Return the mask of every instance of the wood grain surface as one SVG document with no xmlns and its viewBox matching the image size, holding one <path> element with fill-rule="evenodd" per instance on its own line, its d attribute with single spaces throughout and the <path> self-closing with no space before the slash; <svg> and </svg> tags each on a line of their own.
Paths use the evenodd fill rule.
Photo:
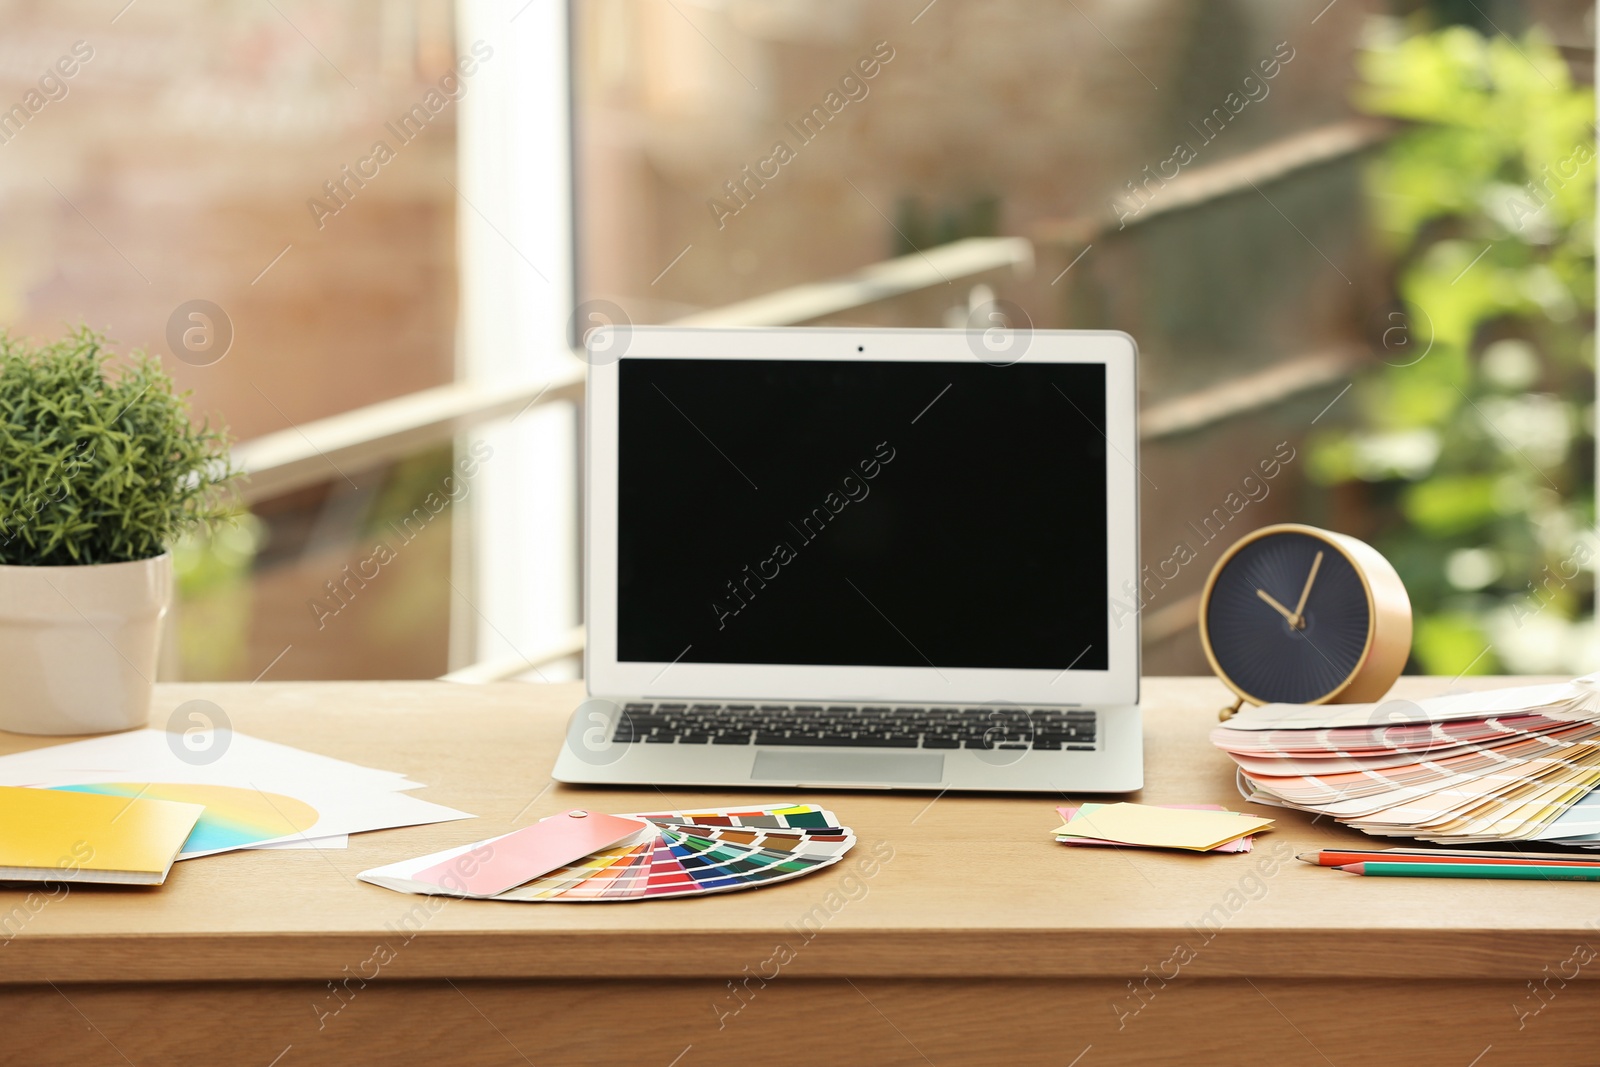
<svg viewBox="0 0 1600 1067">
<path fill-rule="evenodd" d="M 97 1062 L 366 1062 L 601 1063 L 827 1062 L 1068 1064 L 1090 1044 L 1081 1067 L 1115 1063 L 1390 1063 L 1401 1046 L 1415 1063 L 1467 1065 L 1489 1045 L 1521 1052 L 1482 1063 L 1600 1063 L 1593 964 L 1572 961 L 1600 919 L 1600 894 L 1587 884 L 1356 879 L 1293 861 L 1294 852 L 1367 838 L 1300 814 L 1241 805 L 1228 759 L 1205 740 L 1229 694 L 1215 679 L 1150 679 L 1145 686 L 1148 803 L 1220 803 L 1280 819 L 1250 854 L 1199 856 L 1058 846 L 1050 835 L 1062 797 L 810 792 L 858 832 L 859 847 L 841 866 L 760 891 L 631 905 L 525 905 L 407 896 L 355 881 L 365 868 L 507 831 L 568 807 L 621 811 L 786 800 L 789 794 L 574 788 L 550 783 L 549 769 L 580 686 L 383 683 L 171 686 L 158 689 L 156 724 L 188 698 L 214 700 L 241 732 L 408 774 L 429 785 L 417 795 L 479 814 L 478 820 L 356 835 L 347 851 L 242 852 L 181 862 L 161 888 L 82 887 L 34 909 L 25 887 L 0 891 L 0 917 L 22 907 L 27 920 L 0 944 L 0 1016 L 14 1023 L 0 1047 L 0 1063 Z M 1442 690 L 1443 680 L 1404 679 L 1397 693 L 1414 697 Z M 778 1051 L 777 1034 L 805 1035 L 808 1052 Z M 3 751 L 37 747 L 42 740 L 0 734 Z M 207 1058 L 225 1033 L 237 1057 Z"/>
</svg>

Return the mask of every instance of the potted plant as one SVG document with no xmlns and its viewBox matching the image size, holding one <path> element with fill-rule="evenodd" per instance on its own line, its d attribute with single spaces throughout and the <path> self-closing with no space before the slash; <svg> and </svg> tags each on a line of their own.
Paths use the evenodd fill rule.
<svg viewBox="0 0 1600 1067">
<path fill-rule="evenodd" d="M 0 730 L 36 734 L 95 733 L 143 726 L 148 719 L 161 627 L 172 593 L 170 546 L 179 535 L 212 527 L 235 510 L 226 488 L 234 476 L 225 432 L 191 422 L 187 401 L 156 360 L 139 351 L 114 368 L 103 336 L 81 327 L 57 343 L 37 344 L 0 333 Z"/>
</svg>

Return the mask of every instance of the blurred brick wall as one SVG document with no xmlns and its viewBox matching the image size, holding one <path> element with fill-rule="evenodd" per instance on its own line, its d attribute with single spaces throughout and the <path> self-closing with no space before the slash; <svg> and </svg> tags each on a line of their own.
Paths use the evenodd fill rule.
<svg viewBox="0 0 1600 1067">
<path fill-rule="evenodd" d="M 585 284 L 593 294 L 628 300 L 646 318 L 660 319 L 851 269 L 894 253 L 896 204 L 910 196 L 935 212 L 998 196 L 1001 232 L 1027 234 L 1040 219 L 1107 210 L 1125 181 L 1169 155 L 1174 137 L 1214 106 L 1285 39 L 1297 54 L 1257 103 L 1205 154 L 1211 162 L 1283 134 L 1348 116 L 1352 53 L 1367 4 L 1342 2 L 1311 26 L 1316 6 L 1251 0 L 1052 3 L 1048 0 L 994 0 L 982 4 L 936 3 L 913 24 L 917 6 L 883 0 L 839 0 L 810 4 L 734 0 L 715 7 L 615 0 L 578 0 L 577 19 Z M 786 126 L 819 103 L 878 41 L 887 41 L 895 56 L 812 142 L 803 145 Z M 765 159 L 780 138 L 797 156 L 720 229 L 707 205 L 744 166 Z M 1025 306 L 1047 309 L 1049 272 Z M 659 282 L 651 281 L 688 244 L 693 250 Z"/>
<path fill-rule="evenodd" d="M 1042 327 L 1123 328 L 1141 343 L 1141 397 L 1146 409 L 1320 352 L 1364 350 L 1386 277 L 1364 239 L 1359 160 L 1353 157 L 1119 230 L 1114 200 L 1187 141 L 1198 149 L 1192 167 L 1215 165 L 1298 134 L 1350 119 L 1355 52 L 1374 3 L 1145 0 L 941 2 L 928 6 L 881 0 L 687 5 L 579 0 L 578 29 L 583 280 L 588 295 L 612 298 L 641 321 L 655 321 L 847 271 L 932 240 L 983 231 L 1038 237 L 1053 219 L 1091 222 L 1081 239 L 1039 243 L 1036 272 L 996 287 Z M 1223 547 L 1247 531 L 1276 520 L 1318 521 L 1318 494 L 1304 492 L 1304 462 L 1287 463 L 1265 496 L 1231 519 L 1226 533 L 1207 542 L 1191 531 L 1283 442 L 1296 450 L 1317 414 L 1343 387 L 1342 382 L 1144 446 L 1141 485 L 1142 556 L 1154 564 L 1187 538 L 1197 557 L 1145 605 L 1146 673 L 1205 672 L 1194 622 L 1196 594 Z M 968 295 L 960 283 L 835 316 L 829 322 L 937 327 Z M 790 128 L 882 40 L 894 55 L 808 144 Z M 769 156 L 782 139 L 796 155 L 740 206 L 722 185 Z M 1249 100 L 1208 143 L 1195 128 L 1233 92 Z M 714 218 L 710 198 L 740 211 Z"/>
<path fill-rule="evenodd" d="M 60 99 L 49 102 L 0 148 L 0 323 L 14 332 L 49 337 L 80 321 L 108 330 L 120 343 L 156 352 L 203 412 L 221 414 L 241 439 L 447 381 L 454 369 L 455 266 L 454 109 L 446 106 L 412 142 L 403 146 L 383 126 L 418 101 L 455 58 L 449 2 L 358 0 L 331 6 L 288 0 L 273 5 L 230 2 L 136 3 L 117 15 L 118 3 L 0 1 L 0 107 L 18 101 L 78 41 L 93 50 Z M 219 304 L 234 323 L 233 350 L 213 367 L 194 367 L 173 358 L 166 340 L 168 317 L 179 304 L 198 297 Z M 307 204 L 345 164 L 354 165 L 382 137 L 398 155 L 319 228 Z"/>
<path fill-rule="evenodd" d="M 351 0 L 334 5 L 297 0 L 134 3 L 0 1 L 0 109 L 19 101 L 78 42 L 93 55 L 0 148 L 0 325 L 16 333 L 51 337 L 79 321 L 105 329 L 124 347 L 146 346 L 194 397 L 197 414 L 220 418 L 243 440 L 452 380 L 457 292 L 455 228 L 456 104 L 444 104 L 407 143 L 386 127 L 420 102 L 457 60 L 450 0 Z M 173 631 L 181 672 L 189 678 L 253 678 L 271 664 L 270 678 L 432 677 L 447 669 L 450 530 L 442 523 L 400 557 L 349 612 L 320 627 L 308 602 L 371 550 L 371 509 L 396 485 L 393 471 L 352 471 L 360 491 L 343 482 L 263 505 L 265 542 L 252 573 L 187 596 L 176 607 Z M 167 341 L 168 318 L 179 304 L 197 298 L 213 301 L 231 318 L 235 338 L 226 357 L 207 367 L 176 359 Z M 396 153 L 360 186 L 347 181 L 343 208 L 317 221 L 308 200 L 339 208 L 323 186 L 369 155 L 379 139 Z M 431 456 L 412 464 L 425 486 Z"/>
</svg>

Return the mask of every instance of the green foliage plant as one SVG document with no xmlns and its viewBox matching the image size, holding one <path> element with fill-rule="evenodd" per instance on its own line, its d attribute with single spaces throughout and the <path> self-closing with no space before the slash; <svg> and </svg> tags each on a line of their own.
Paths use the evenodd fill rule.
<svg viewBox="0 0 1600 1067">
<path fill-rule="evenodd" d="M 104 336 L 82 326 L 57 342 L 39 344 L 0 333 L 0 564 L 28 566 L 87 565 L 143 560 L 162 554 L 182 535 L 207 531 L 236 514 L 229 484 L 238 475 L 229 458 L 226 432 L 191 422 L 187 393 L 179 394 L 157 359 L 137 350 L 128 361 L 115 360 Z"/>
<path fill-rule="evenodd" d="M 1361 55 L 1363 109 L 1412 124 L 1375 159 L 1368 177 L 1376 236 L 1394 263 L 1397 310 L 1384 325 L 1382 361 L 1360 375 L 1342 416 L 1351 422 L 1323 433 L 1311 451 L 1311 473 L 1325 484 L 1356 487 L 1378 517 L 1375 544 L 1395 563 L 1410 592 L 1416 619 L 1414 667 L 1431 674 L 1580 670 L 1593 613 L 1594 350 L 1595 109 L 1592 88 L 1575 84 L 1561 55 L 1536 28 L 1520 41 L 1453 26 L 1413 35 Z"/>
</svg>

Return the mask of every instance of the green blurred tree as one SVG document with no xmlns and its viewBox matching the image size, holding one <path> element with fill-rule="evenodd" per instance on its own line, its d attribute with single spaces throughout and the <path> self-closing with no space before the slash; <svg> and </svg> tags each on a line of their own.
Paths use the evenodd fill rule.
<svg viewBox="0 0 1600 1067">
<path fill-rule="evenodd" d="M 1364 371 L 1352 388 L 1351 425 L 1325 432 L 1312 443 L 1311 474 L 1324 485 L 1362 483 L 1380 518 L 1376 544 L 1395 563 L 1410 590 L 1417 623 L 1412 666 L 1431 674 L 1591 670 L 1600 665 L 1593 619 L 1594 579 L 1594 353 L 1595 108 L 1591 88 L 1575 86 L 1559 53 L 1534 28 L 1519 42 L 1456 25 L 1363 52 L 1359 104 L 1369 112 L 1414 122 L 1373 161 L 1367 178 L 1378 235 L 1395 262 L 1396 309 L 1380 327 L 1383 362 Z"/>
</svg>

